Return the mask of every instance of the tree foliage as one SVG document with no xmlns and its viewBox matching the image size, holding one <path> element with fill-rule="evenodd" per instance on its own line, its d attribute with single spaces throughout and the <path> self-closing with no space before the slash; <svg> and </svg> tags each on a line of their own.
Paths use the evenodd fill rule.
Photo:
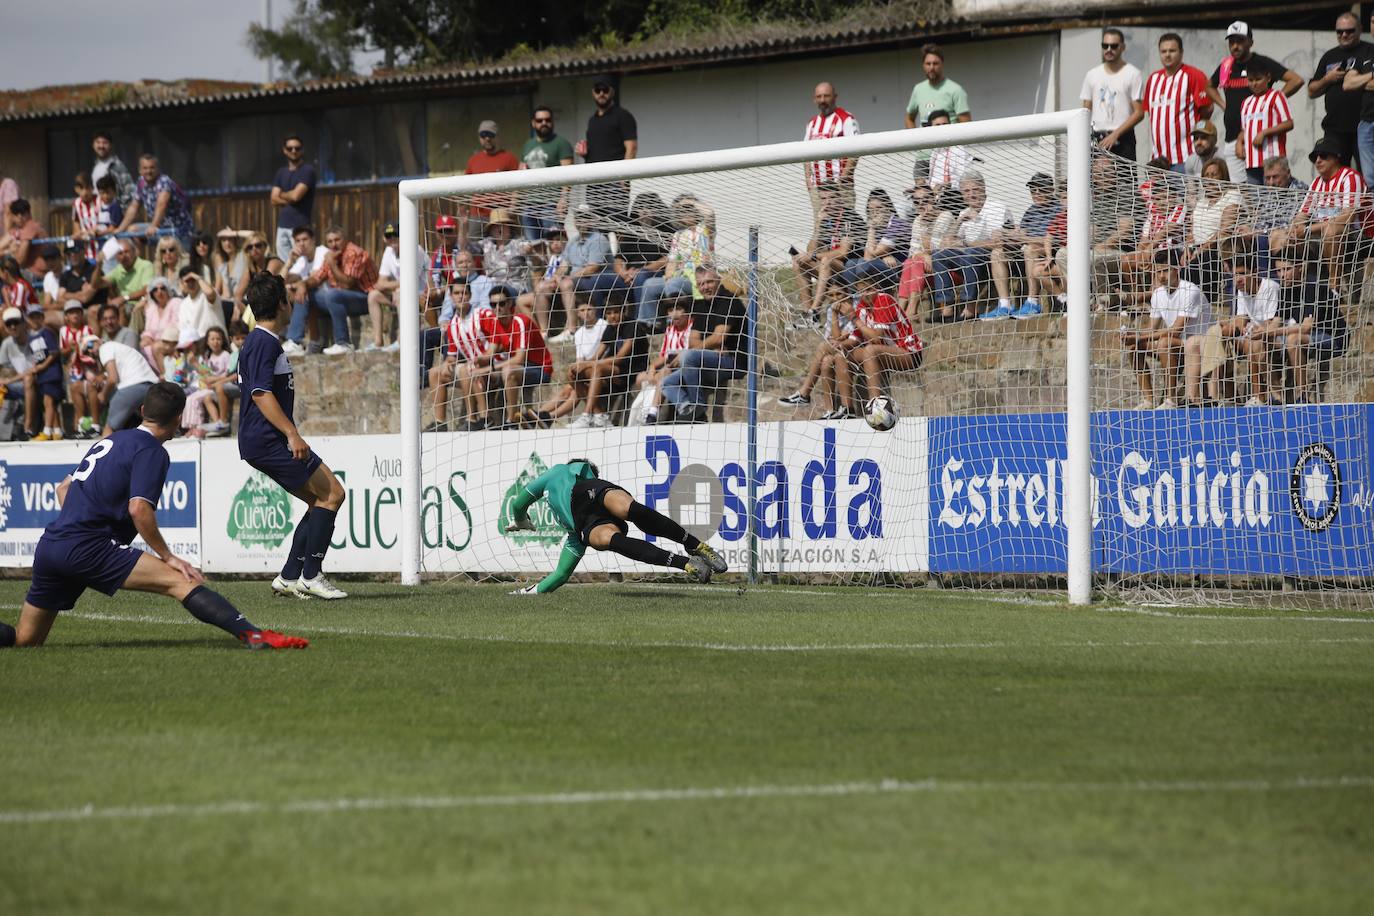
<svg viewBox="0 0 1374 916">
<path fill-rule="evenodd" d="M 854 8 L 842 0 L 602 0 L 595 4 L 570 3 L 565 0 L 525 0 L 495 9 L 479 0 L 298 0 L 292 13 L 274 30 L 255 24 L 249 26 L 248 45 L 260 59 L 277 59 L 291 79 L 331 77 L 351 73 L 354 53 L 364 49 L 383 51 L 389 66 L 424 67 L 496 59 L 517 48 L 539 49 L 587 44 L 613 45 L 652 37 L 662 32 L 690 32 L 718 25 L 766 20 L 827 21 Z"/>
</svg>

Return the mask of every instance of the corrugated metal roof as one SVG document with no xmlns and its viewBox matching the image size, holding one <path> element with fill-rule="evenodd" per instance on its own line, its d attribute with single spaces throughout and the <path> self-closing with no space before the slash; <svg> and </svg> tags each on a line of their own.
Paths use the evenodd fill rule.
<svg viewBox="0 0 1374 916">
<path fill-rule="evenodd" d="M 245 90 L 138 101 L 113 105 L 66 105 L 37 110 L 0 114 L 0 124 L 93 115 L 112 115 L 269 99 L 301 97 L 347 91 L 402 89 L 435 85 L 480 86 L 595 73 L 606 70 L 625 72 L 662 69 L 689 64 L 759 58 L 821 49 L 852 48 L 887 42 L 928 37 L 968 30 L 972 23 L 955 21 L 935 22 L 915 21 L 903 25 L 821 32 L 711 44 L 680 49 L 636 50 L 632 48 L 598 55 L 576 56 L 566 52 L 549 61 L 436 68 L 286 84 L 271 84 Z"/>
<path fill-rule="evenodd" d="M 795 32 L 774 37 L 757 37 L 685 48 L 637 50 L 633 47 L 606 53 L 580 56 L 571 51 L 551 52 L 551 60 L 520 63 L 444 67 L 287 84 L 271 84 L 245 90 L 99 106 L 68 106 L 0 115 L 0 123 L 6 123 L 174 109 L 276 99 L 297 98 L 361 90 L 384 91 L 436 86 L 477 87 L 568 76 L 589 75 L 604 71 L 627 73 L 660 70 L 690 65 L 750 60 L 829 50 L 853 50 L 871 46 L 971 34 L 990 36 L 1031 33 L 1100 25 L 1106 18 L 1100 11 L 1090 19 L 1058 18 L 1030 18 L 989 22 L 969 18 L 921 19 L 879 26 L 818 31 L 798 28 Z M 1185 12 L 1174 9 L 1136 7 L 1109 20 L 1125 26 L 1164 19 L 1179 24 L 1191 21 L 1227 19 L 1255 11 L 1253 4 L 1231 6 L 1223 3 Z M 1331 0 L 1295 0 L 1273 3 L 1264 10 L 1266 16 L 1331 7 Z"/>
</svg>

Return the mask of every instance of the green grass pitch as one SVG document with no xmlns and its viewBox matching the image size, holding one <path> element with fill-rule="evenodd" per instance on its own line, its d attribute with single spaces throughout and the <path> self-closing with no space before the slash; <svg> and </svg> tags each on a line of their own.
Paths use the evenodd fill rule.
<svg viewBox="0 0 1374 916">
<path fill-rule="evenodd" d="M 248 653 L 163 598 L 91 595 L 58 622 L 46 649 L 0 653 L 0 913 L 921 913 L 925 914 L 1368 913 L 1374 894 L 1374 614 L 1253 610 L 1145 612 L 942 592 L 804 588 L 737 589 L 645 584 L 572 586 L 539 599 L 508 597 L 500 587 L 357 585 L 346 603 L 270 600 L 264 582 L 220 586 L 256 623 L 313 638 L 307 652 Z M 0 618 L 14 621 L 24 583 L 0 582 Z"/>
</svg>

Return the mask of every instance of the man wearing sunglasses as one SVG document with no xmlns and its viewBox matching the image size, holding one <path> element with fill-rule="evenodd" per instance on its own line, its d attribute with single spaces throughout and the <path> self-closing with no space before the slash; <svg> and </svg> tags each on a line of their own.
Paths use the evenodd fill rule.
<svg viewBox="0 0 1374 916">
<path fill-rule="evenodd" d="M 287 163 L 276 172 L 270 192 L 271 205 L 279 207 L 275 243 L 276 252 L 283 262 L 290 263 L 294 230 L 300 227 L 311 225 L 317 176 L 314 167 L 304 161 L 304 144 L 300 137 L 293 134 L 284 138 L 282 150 Z"/>
<path fill-rule="evenodd" d="M 635 159 L 637 154 L 637 121 L 631 113 L 618 105 L 615 84 L 609 75 L 601 75 L 593 78 L 592 92 L 595 110 L 589 118 L 586 129 L 586 139 L 579 141 L 575 150 L 588 163 Z M 629 182 L 611 182 L 588 187 L 588 201 L 602 216 L 623 221 L 629 210 Z"/>
<path fill-rule="evenodd" d="M 1359 98 L 1359 106 L 1356 127 L 1356 148 L 1358 152 L 1359 167 L 1367 184 L 1374 175 L 1374 43 L 1360 42 L 1355 51 L 1356 60 L 1353 67 L 1347 70 L 1342 80 L 1341 88 L 1350 91 Z M 1349 29 L 1349 24 L 1337 23 L 1338 36 L 1342 29 Z M 1371 14 L 1371 25 L 1374 25 L 1374 14 Z"/>
<path fill-rule="evenodd" d="M 1125 41 L 1123 32 L 1115 27 L 1103 30 L 1101 41 L 1101 64 L 1086 73 L 1080 95 L 1082 106 L 1092 111 L 1092 137 L 1100 148 L 1131 161 L 1136 160 L 1136 140 L 1134 128 L 1144 118 L 1144 109 L 1140 100 L 1143 80 L 1140 70 L 1125 60 Z"/>
<path fill-rule="evenodd" d="M 574 151 L 571 143 L 555 133 L 553 109 L 542 105 L 534 108 L 531 124 L 534 134 L 524 145 L 521 155 L 521 168 L 530 169 L 570 165 L 574 162 Z M 544 230 L 560 227 L 567 210 L 570 189 L 566 186 L 561 188 L 547 188 L 524 192 L 519 199 L 526 238 L 532 241 L 541 240 Z"/>
<path fill-rule="evenodd" d="M 492 120 L 482 120 L 478 126 L 479 147 L 468 159 L 464 171 L 466 175 L 488 174 L 519 169 L 520 163 L 513 153 L 501 147 L 498 124 Z M 512 208 L 514 198 L 510 192 L 490 192 L 473 195 L 471 205 L 463 208 L 464 215 L 467 219 L 467 236 L 480 238 L 493 209 Z"/>
<path fill-rule="evenodd" d="M 1326 114 L 1321 123 L 1322 130 L 1325 136 L 1338 140 L 1344 148 L 1346 162 L 1356 150 L 1356 137 L 1363 93 L 1355 87 L 1346 88 L 1346 76 L 1355 72 L 1362 57 L 1368 57 L 1374 50 L 1367 42 L 1361 40 L 1359 21 L 1355 15 L 1347 12 L 1338 16 L 1335 25 L 1337 45 L 1324 53 L 1318 62 L 1313 76 L 1306 86 L 1309 99 L 1324 97 Z"/>
</svg>

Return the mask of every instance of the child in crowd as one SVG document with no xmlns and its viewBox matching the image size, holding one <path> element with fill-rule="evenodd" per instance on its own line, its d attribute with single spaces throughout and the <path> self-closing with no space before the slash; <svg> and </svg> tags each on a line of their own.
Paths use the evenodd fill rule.
<svg viewBox="0 0 1374 916">
<path fill-rule="evenodd" d="M 104 237 L 114 233 L 123 220 L 123 209 L 117 198 L 117 185 L 113 175 L 106 174 L 96 181 L 96 190 L 100 205 L 97 217 L 97 226 L 95 231 L 96 237 Z"/>
<path fill-rule="evenodd" d="M 75 175 L 74 186 L 75 199 L 73 201 L 71 213 L 73 229 L 73 238 L 85 241 L 85 257 L 93 262 L 98 257 L 98 244 L 95 240 L 99 226 L 100 205 L 94 188 L 87 173 L 83 172 Z"/>
<path fill-rule="evenodd" d="M 239 356 L 250 330 L 244 322 L 238 321 L 231 324 L 229 330 L 232 341 L 228 364 L 222 375 L 212 376 L 210 380 L 219 412 L 219 421 L 224 424 L 224 435 L 228 434 L 232 412 L 232 402 L 240 398 L 241 392 L 238 383 L 238 362 Z"/>
<path fill-rule="evenodd" d="M 100 388 L 99 367 L 96 360 L 86 351 L 85 342 L 98 337 L 87 327 L 84 306 L 78 301 L 69 299 L 64 314 L 64 324 L 60 331 L 59 339 L 61 356 L 68 368 L 67 383 L 68 393 L 73 406 L 75 437 L 79 439 L 98 439 L 101 428 L 96 416 Z"/>
<path fill-rule="evenodd" d="M 197 364 L 197 376 L 193 387 L 188 387 L 186 405 L 183 414 L 183 425 L 188 429 L 200 429 L 205 437 L 216 437 L 228 435 L 229 426 L 216 398 L 215 383 L 224 381 L 228 376 L 232 357 L 227 347 L 226 333 L 220 328 L 212 326 L 207 333 L 205 340 L 206 351 Z M 207 412 L 211 422 L 204 422 Z"/>
<path fill-rule="evenodd" d="M 1264 163 L 1267 158 L 1287 155 L 1286 136 L 1294 128 L 1294 121 L 1284 93 L 1272 87 L 1273 75 L 1264 67 L 1250 66 L 1247 75 L 1251 96 L 1244 100 L 1241 110 L 1241 131 L 1236 141 L 1235 154 L 1245 165 L 1247 182 L 1252 185 L 1264 185 Z"/>
<path fill-rule="evenodd" d="M 552 421 L 573 411 L 586 395 L 591 373 L 607 322 L 597 317 L 596 309 L 589 298 L 579 297 L 576 313 L 581 323 L 574 333 L 575 360 L 568 368 L 568 380 L 558 393 L 540 408 L 536 414 L 539 425 L 545 427 L 550 426 Z M 561 239 L 558 239 L 558 252 L 562 250 Z"/>
<path fill-rule="evenodd" d="M 44 425 L 41 433 L 30 432 L 30 438 L 34 441 L 51 441 L 60 440 L 64 438 L 60 409 L 64 396 L 59 340 L 52 329 L 46 326 L 44 309 L 35 303 L 29 306 L 27 313 L 29 357 L 35 373 L 37 392 L 41 396 L 44 416 Z"/>
<path fill-rule="evenodd" d="M 830 387 L 831 410 L 822 415 L 821 419 L 843 419 L 852 416 L 846 403 L 840 398 L 838 378 L 847 371 L 847 366 L 837 370 L 837 363 L 843 363 L 849 358 L 848 354 L 860 344 L 854 333 L 854 305 L 850 290 L 842 286 L 836 286 L 827 291 L 828 309 L 825 324 L 828 336 L 817 345 L 802 385 L 796 392 L 778 399 L 779 404 L 796 407 L 810 405 L 812 391 L 819 384 Z"/>
<path fill-rule="evenodd" d="M 701 349 L 702 336 L 696 328 L 689 310 L 690 298 L 682 295 L 668 298 L 666 302 L 667 322 L 659 352 L 639 378 L 638 382 L 642 390 L 648 393 L 647 411 L 644 418 L 646 424 L 655 423 L 662 396 L 660 387 L 663 380 L 679 366 L 682 353 L 689 349 Z"/>
</svg>

